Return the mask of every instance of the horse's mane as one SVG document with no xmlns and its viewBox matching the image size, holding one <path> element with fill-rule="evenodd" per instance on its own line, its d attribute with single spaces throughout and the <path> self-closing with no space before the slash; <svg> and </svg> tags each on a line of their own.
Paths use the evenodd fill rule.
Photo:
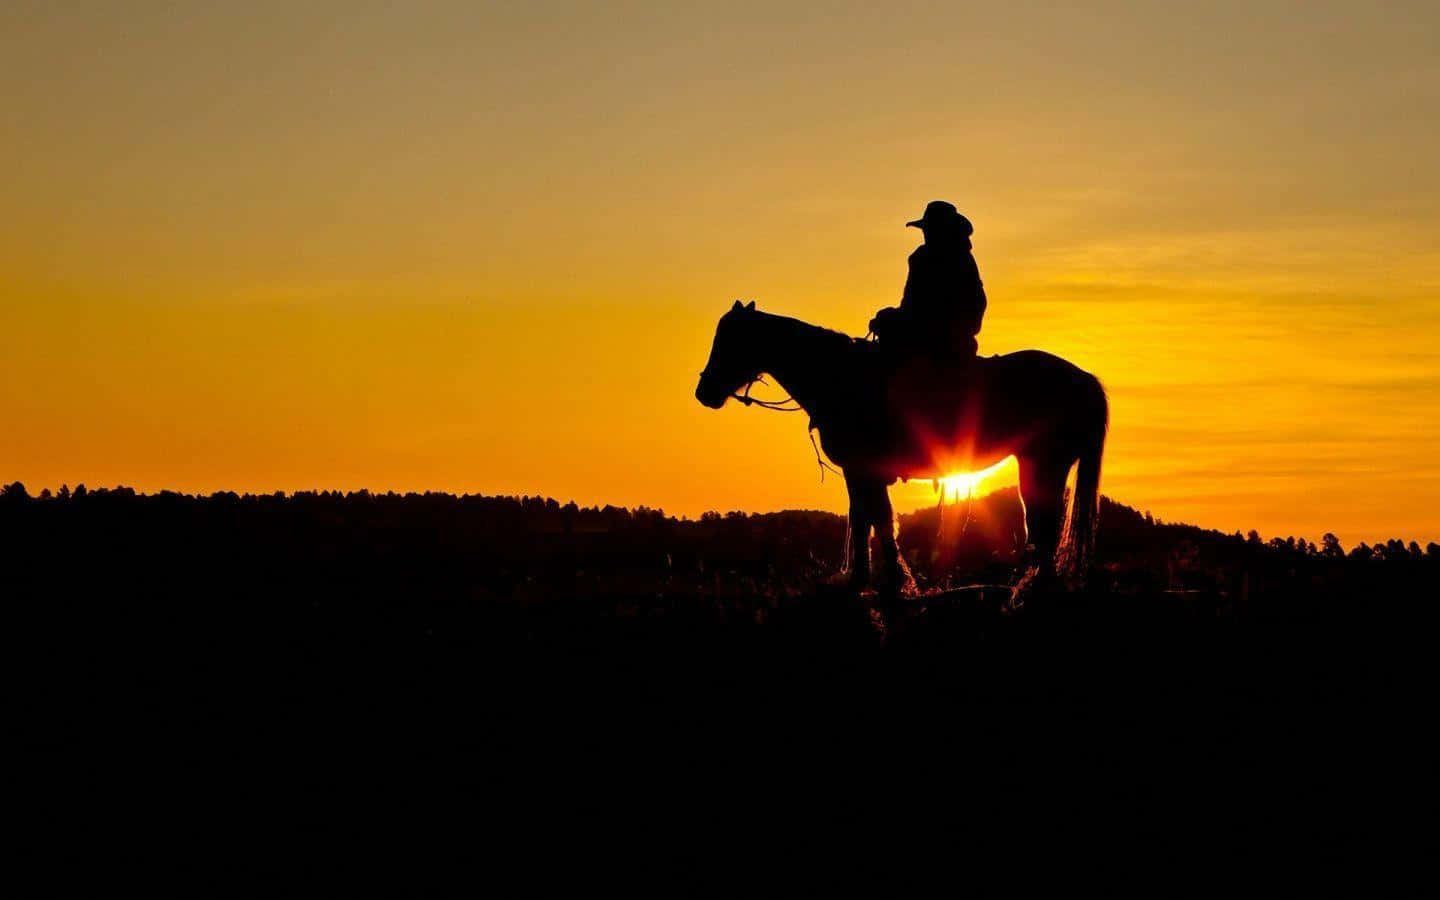
<svg viewBox="0 0 1440 900">
<path fill-rule="evenodd" d="M 842 332 L 809 323 L 799 319 L 756 310 L 756 312 L 785 329 L 795 333 L 796 337 L 818 344 L 824 349 L 838 351 L 853 348 L 857 343 L 857 339 Z"/>
</svg>

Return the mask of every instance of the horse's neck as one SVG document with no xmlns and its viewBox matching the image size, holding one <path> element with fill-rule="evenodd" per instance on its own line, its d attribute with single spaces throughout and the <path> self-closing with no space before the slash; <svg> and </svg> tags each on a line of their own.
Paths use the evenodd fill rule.
<svg viewBox="0 0 1440 900">
<path fill-rule="evenodd" d="M 763 370 L 772 376 L 795 401 L 814 417 L 818 417 L 826 407 L 842 361 L 838 358 L 835 334 L 793 319 L 767 315 L 762 333 Z"/>
</svg>

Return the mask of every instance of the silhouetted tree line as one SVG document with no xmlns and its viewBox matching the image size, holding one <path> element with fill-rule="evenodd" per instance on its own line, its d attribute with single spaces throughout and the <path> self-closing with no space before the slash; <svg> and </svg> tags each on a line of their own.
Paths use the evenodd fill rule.
<svg viewBox="0 0 1440 900">
<path fill-rule="evenodd" d="M 152 590 L 225 590 L 259 581 L 271 595 L 302 589 L 333 603 L 336 597 L 491 598 L 535 604 L 567 603 L 645 607 L 701 597 L 761 617 L 780 598 L 803 594 L 842 566 L 846 523 L 840 515 L 816 511 L 706 513 L 697 520 L 679 519 L 649 507 L 582 506 L 541 497 L 323 491 L 253 495 L 225 491 L 199 497 L 166 491 L 145 496 L 125 487 L 90 490 L 81 485 L 31 497 L 18 481 L 0 491 L 0 518 L 12 567 L 35 573 L 24 561 L 48 560 L 53 569 L 34 585 L 57 590 L 80 573 L 118 589 L 141 568 Z M 1379 577 L 1432 583 L 1440 566 L 1440 546 L 1392 539 L 1346 548 L 1329 532 L 1317 544 L 1304 538 L 1232 534 L 1164 521 L 1104 498 L 1098 548 L 1097 587 L 1124 596 L 1173 594 L 1229 614 L 1261 597 L 1283 596 L 1288 604 Z M 947 588 L 976 582 L 1005 583 L 1023 553 L 1022 511 L 1014 488 L 901 516 L 901 543 L 922 588 Z M 166 574 L 184 572 L 194 577 L 169 580 Z"/>
</svg>

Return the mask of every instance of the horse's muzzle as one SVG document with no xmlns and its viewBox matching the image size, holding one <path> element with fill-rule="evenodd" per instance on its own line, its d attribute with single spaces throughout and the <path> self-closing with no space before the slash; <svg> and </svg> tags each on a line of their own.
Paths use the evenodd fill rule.
<svg viewBox="0 0 1440 900">
<path fill-rule="evenodd" d="M 703 405 L 712 409 L 720 409 L 729 398 L 729 394 L 720 392 L 713 389 L 708 390 L 703 378 L 695 390 L 696 399 Z"/>
</svg>

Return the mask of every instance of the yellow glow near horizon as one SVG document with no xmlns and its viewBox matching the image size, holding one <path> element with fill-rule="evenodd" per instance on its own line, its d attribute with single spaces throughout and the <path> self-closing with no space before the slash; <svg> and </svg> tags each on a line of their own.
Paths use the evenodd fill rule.
<svg viewBox="0 0 1440 900">
<path fill-rule="evenodd" d="M 1016 468 L 1015 458 L 1011 456 L 985 469 L 976 472 L 954 473 L 939 479 L 939 489 L 944 492 L 944 499 L 948 501 L 960 500 L 990 492 L 1000 487 L 1003 475 L 1009 475 L 1011 484 L 1015 480 Z"/>
</svg>

